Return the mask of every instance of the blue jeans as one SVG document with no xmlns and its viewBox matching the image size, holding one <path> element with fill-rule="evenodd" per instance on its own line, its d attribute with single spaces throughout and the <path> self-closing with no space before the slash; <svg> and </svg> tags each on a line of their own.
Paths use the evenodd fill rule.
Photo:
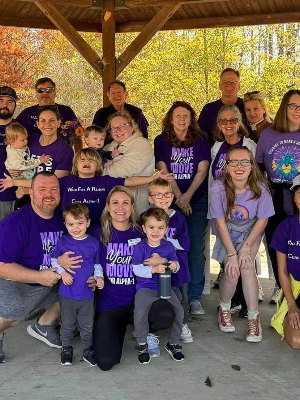
<svg viewBox="0 0 300 400">
<path fill-rule="evenodd" d="M 206 194 L 198 203 L 192 206 L 192 214 L 186 217 L 190 239 L 190 250 L 188 255 L 189 269 L 191 277 L 191 280 L 188 285 L 188 291 L 189 301 L 197 300 L 201 301 L 203 291 L 205 283 L 205 260 L 206 262 L 205 253 L 205 237 L 208 220 L 207 221 L 208 203 L 208 199 Z"/>
</svg>

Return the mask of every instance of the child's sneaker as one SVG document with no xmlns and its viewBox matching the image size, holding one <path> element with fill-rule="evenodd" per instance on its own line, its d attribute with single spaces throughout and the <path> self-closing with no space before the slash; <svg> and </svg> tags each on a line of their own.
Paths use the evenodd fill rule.
<svg viewBox="0 0 300 400">
<path fill-rule="evenodd" d="M 57 325 L 56 321 L 54 322 L 50 325 L 41 325 L 36 321 L 37 322 L 33 323 L 27 327 L 27 331 L 29 335 L 41 341 L 42 341 L 46 344 L 51 347 L 58 348 L 62 348 L 61 343 L 57 329 Z"/>
<path fill-rule="evenodd" d="M 94 358 L 94 352 L 92 348 L 85 348 L 83 352 L 83 360 L 85 361 L 92 366 L 97 366 L 97 364 Z"/>
<path fill-rule="evenodd" d="M 73 357 L 73 350 L 72 346 L 65 346 L 67 347 L 63 347 L 61 353 L 61 365 L 72 365 Z"/>
<path fill-rule="evenodd" d="M 148 349 L 150 357 L 159 357 L 160 355 L 159 341 L 159 337 L 153 334 L 149 333 L 147 336 L 147 339 Z"/>
<path fill-rule="evenodd" d="M 137 347 L 138 352 L 138 360 L 140 364 L 145 364 L 149 363 L 151 359 L 148 350 L 148 345 L 146 344 L 142 345 L 138 345 Z"/>
<path fill-rule="evenodd" d="M 0 338 L 0 363 L 4 363 L 5 361 L 5 356 L 3 348 L 4 334 L 2 338 Z"/>
<path fill-rule="evenodd" d="M 232 314 L 235 312 L 232 310 L 223 309 L 220 305 L 219 307 L 218 314 L 218 322 L 220 330 L 224 332 L 233 332 L 235 331 L 235 327 L 232 320 Z"/>
<path fill-rule="evenodd" d="M 262 339 L 262 329 L 260 321 L 260 317 L 259 314 L 253 319 L 248 319 L 247 326 L 248 324 L 248 330 L 246 338 L 247 343 L 248 342 L 260 342 Z"/>
<path fill-rule="evenodd" d="M 187 324 L 183 324 L 181 338 L 182 343 L 192 343 L 194 341 L 191 330 L 189 328 Z"/>
<path fill-rule="evenodd" d="M 184 356 L 182 352 L 181 353 L 182 346 L 178 344 L 170 344 L 168 341 L 165 348 L 166 350 L 171 356 L 175 361 L 184 361 Z"/>
</svg>

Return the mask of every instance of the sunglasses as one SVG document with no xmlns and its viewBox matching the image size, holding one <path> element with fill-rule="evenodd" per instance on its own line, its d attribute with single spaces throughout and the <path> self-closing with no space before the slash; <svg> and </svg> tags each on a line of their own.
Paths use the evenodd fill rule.
<svg viewBox="0 0 300 400">
<path fill-rule="evenodd" d="M 56 89 L 52 87 L 49 87 L 45 88 L 38 88 L 36 89 L 37 93 L 41 94 L 42 93 L 53 93 L 55 90 Z"/>
<path fill-rule="evenodd" d="M 232 167 L 237 167 L 239 165 L 243 167 L 246 167 L 250 165 L 251 163 L 251 161 L 246 159 L 238 160 L 232 159 L 227 161 L 227 165 L 228 165 Z"/>
<path fill-rule="evenodd" d="M 238 118 L 233 118 L 229 119 L 223 119 L 219 120 L 219 122 L 221 125 L 236 124 L 238 123 Z"/>
<path fill-rule="evenodd" d="M 159 193 L 151 195 L 148 196 L 151 197 L 155 197 L 155 199 L 163 199 L 164 197 L 167 198 L 171 198 L 173 194 L 173 192 L 167 192 L 165 193 Z"/>
</svg>

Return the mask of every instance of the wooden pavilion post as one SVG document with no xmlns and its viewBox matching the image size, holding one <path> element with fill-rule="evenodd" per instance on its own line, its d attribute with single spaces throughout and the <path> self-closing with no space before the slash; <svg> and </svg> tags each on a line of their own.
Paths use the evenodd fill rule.
<svg viewBox="0 0 300 400">
<path fill-rule="evenodd" d="M 114 0 L 103 0 L 103 8 L 102 31 L 102 40 L 103 56 L 102 60 L 103 68 L 102 80 L 103 86 L 103 106 L 109 106 L 109 101 L 107 95 L 108 84 L 116 79 L 116 61 L 115 38 L 115 14 L 114 16 L 115 7 Z"/>
</svg>

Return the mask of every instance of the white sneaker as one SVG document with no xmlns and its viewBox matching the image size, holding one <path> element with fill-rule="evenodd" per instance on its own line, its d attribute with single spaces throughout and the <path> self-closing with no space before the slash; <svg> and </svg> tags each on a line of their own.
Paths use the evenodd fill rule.
<svg viewBox="0 0 300 400">
<path fill-rule="evenodd" d="M 187 324 L 183 324 L 181 338 L 182 343 L 192 343 L 194 341 L 191 330 L 189 328 Z"/>
<path fill-rule="evenodd" d="M 205 314 L 205 312 L 202 306 L 200 301 L 198 300 L 194 300 L 190 302 L 190 313 L 196 315 L 200 315 Z"/>
<path fill-rule="evenodd" d="M 235 331 L 235 327 L 232 320 L 232 314 L 235 312 L 232 310 L 223 309 L 219 304 L 218 317 L 218 322 L 220 330 L 224 332 L 233 332 Z"/>
<path fill-rule="evenodd" d="M 269 303 L 270 304 L 277 304 L 278 297 L 280 292 L 280 288 L 278 286 L 276 282 L 271 298 L 271 299 Z"/>
<path fill-rule="evenodd" d="M 260 342 L 262 339 L 262 329 L 260 321 L 260 318 L 259 313 L 256 318 L 252 319 L 248 319 L 247 326 L 248 324 L 248 330 L 246 338 L 247 343 L 248 342 Z"/>
<path fill-rule="evenodd" d="M 149 333 L 147 336 L 148 351 L 151 358 L 152 357 L 159 357 L 160 355 L 159 341 L 159 337 L 153 334 Z"/>
<path fill-rule="evenodd" d="M 259 302 L 262 302 L 264 297 L 264 294 L 262 286 L 259 280 L 258 281 L 258 290 L 259 288 L 258 298 Z"/>
</svg>

